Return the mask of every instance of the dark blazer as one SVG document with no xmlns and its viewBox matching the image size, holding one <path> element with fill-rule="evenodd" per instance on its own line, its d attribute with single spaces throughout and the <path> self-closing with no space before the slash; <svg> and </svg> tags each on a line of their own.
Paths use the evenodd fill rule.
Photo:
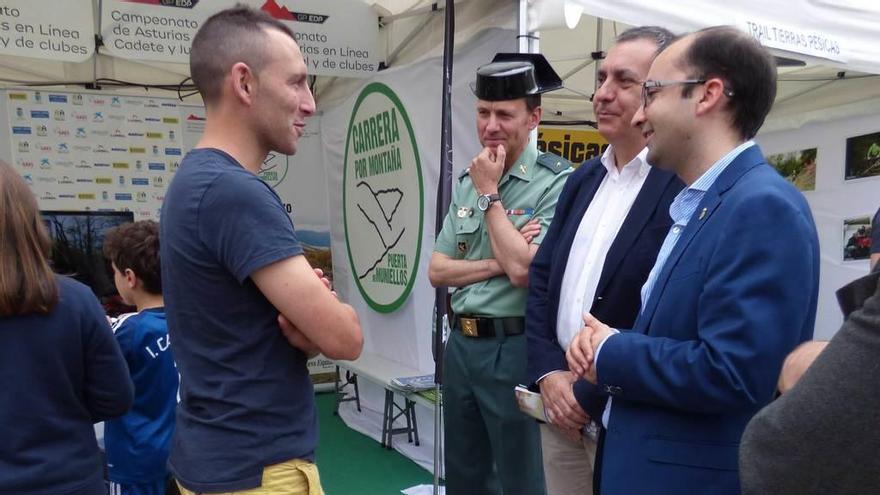
<svg viewBox="0 0 880 495">
<path fill-rule="evenodd" d="M 560 290 L 571 247 L 580 223 L 608 171 L 596 157 L 584 163 L 570 176 L 559 198 L 554 219 L 530 266 L 526 321 L 526 330 L 528 342 L 528 373 L 530 384 L 550 371 L 568 369 L 564 352 L 557 341 L 556 327 Z M 640 306 L 640 290 L 654 263 L 660 247 L 672 222 L 669 216 L 669 206 L 684 184 L 673 174 L 653 168 L 649 173 L 606 257 L 591 309 L 596 317 L 614 327 L 630 328 L 635 320 Z M 591 416 L 597 417 L 605 403 L 585 402 L 581 404 L 593 410 Z M 583 391 L 591 386 L 582 380 L 575 388 L 577 396 L 583 396 Z"/>
<path fill-rule="evenodd" d="M 846 293 L 861 293 L 864 286 L 871 285 L 871 294 L 859 303 L 845 306 L 858 306 L 795 387 L 759 412 L 749 423 L 743 436 L 740 451 L 740 466 L 743 494 L 808 495 L 816 494 L 855 495 L 880 493 L 880 365 L 880 271 L 851 283 L 844 288 Z"/>
<path fill-rule="evenodd" d="M 812 336 L 817 303 L 819 268 L 819 246 L 813 218 L 803 195 L 766 163 L 759 146 L 752 146 L 737 156 L 706 193 L 658 275 L 652 291 L 633 329 L 607 338 L 596 360 L 599 389 L 614 396 L 602 452 L 601 495 L 644 493 L 734 495 L 740 492 L 737 455 L 740 437 L 749 419 L 772 399 L 783 360 L 794 347 Z"/>
</svg>

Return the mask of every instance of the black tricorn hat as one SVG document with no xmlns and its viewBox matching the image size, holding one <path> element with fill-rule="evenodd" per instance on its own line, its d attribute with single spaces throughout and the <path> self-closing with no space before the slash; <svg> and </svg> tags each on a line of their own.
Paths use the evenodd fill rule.
<svg viewBox="0 0 880 495">
<path fill-rule="evenodd" d="M 477 98 L 488 101 L 496 101 L 511 100 L 561 89 L 563 84 L 561 79 L 542 54 L 524 53 L 498 53 L 491 63 L 478 67 L 476 81 L 470 86 Z"/>
</svg>

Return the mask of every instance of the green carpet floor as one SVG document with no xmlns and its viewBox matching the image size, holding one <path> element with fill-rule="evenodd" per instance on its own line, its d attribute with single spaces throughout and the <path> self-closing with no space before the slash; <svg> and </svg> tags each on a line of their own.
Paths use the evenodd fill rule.
<svg viewBox="0 0 880 495">
<path fill-rule="evenodd" d="M 378 442 L 349 428 L 339 417 L 333 415 L 334 397 L 333 393 L 321 393 L 316 395 L 316 400 L 319 414 L 320 438 L 316 456 L 323 487 L 327 495 L 386 495 L 399 494 L 401 490 L 415 485 L 432 483 L 432 475 L 396 451 L 381 448 Z"/>
</svg>

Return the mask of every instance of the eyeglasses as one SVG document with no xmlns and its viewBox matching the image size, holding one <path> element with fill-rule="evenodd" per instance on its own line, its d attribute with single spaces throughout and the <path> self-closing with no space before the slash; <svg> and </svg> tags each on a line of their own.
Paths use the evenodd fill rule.
<svg viewBox="0 0 880 495">
<path fill-rule="evenodd" d="M 677 85 L 688 85 L 703 84 L 707 81 L 704 79 L 689 79 L 687 80 L 647 80 L 642 83 L 642 104 L 643 108 L 647 108 L 650 103 L 652 102 L 654 97 L 662 88 Z"/>
</svg>

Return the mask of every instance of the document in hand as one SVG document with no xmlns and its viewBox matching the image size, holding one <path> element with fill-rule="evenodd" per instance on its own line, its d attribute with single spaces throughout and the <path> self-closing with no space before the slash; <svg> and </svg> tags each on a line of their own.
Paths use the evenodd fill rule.
<svg viewBox="0 0 880 495">
<path fill-rule="evenodd" d="M 532 392 L 522 385 L 517 385 L 514 390 L 515 391 L 517 404 L 520 410 L 534 418 L 544 422 L 548 422 L 545 413 L 542 398 L 540 393 Z"/>
</svg>

